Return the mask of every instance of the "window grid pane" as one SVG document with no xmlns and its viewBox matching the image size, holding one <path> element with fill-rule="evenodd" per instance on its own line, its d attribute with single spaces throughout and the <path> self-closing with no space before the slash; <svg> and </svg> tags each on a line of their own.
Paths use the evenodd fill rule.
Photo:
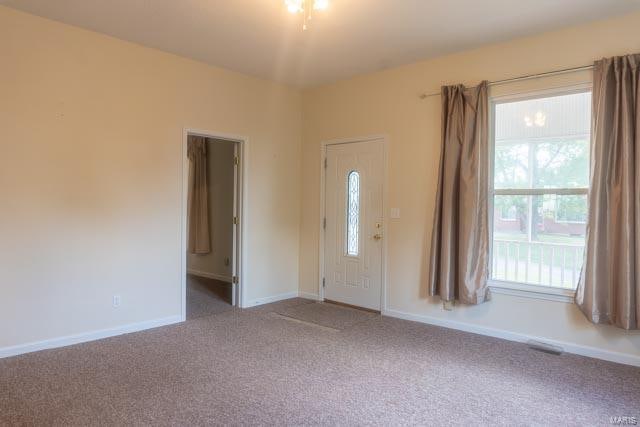
<svg viewBox="0 0 640 427">
<path fill-rule="evenodd" d="M 359 224 L 360 202 L 359 173 L 356 171 L 351 171 L 348 176 L 347 199 L 347 255 L 354 256 L 358 256 L 359 246 Z"/>
<path fill-rule="evenodd" d="M 563 289 L 576 289 L 583 260 L 587 214 L 586 189 L 588 185 L 591 106 L 591 92 L 586 92 L 501 103 L 495 105 L 494 168 L 494 177 L 493 220 L 492 280 L 532 284 Z"/>
</svg>

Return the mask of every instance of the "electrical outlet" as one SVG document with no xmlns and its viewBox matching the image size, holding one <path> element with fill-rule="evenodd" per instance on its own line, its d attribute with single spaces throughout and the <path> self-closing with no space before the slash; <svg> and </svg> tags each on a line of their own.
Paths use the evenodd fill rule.
<svg viewBox="0 0 640 427">
<path fill-rule="evenodd" d="M 113 307 L 116 308 L 120 306 L 121 304 L 121 296 L 119 295 L 114 295 L 113 298 Z"/>
</svg>

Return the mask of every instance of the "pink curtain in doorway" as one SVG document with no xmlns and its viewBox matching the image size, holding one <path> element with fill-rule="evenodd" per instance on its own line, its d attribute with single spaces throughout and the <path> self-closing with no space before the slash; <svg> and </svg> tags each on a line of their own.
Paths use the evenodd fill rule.
<svg viewBox="0 0 640 427">
<path fill-rule="evenodd" d="M 206 138 L 197 136 L 189 136 L 188 141 L 188 158 L 190 162 L 189 177 L 188 202 L 188 251 L 193 254 L 207 254 L 211 252 L 210 237 L 209 212 L 208 199 L 207 164 L 207 145 Z"/>
</svg>

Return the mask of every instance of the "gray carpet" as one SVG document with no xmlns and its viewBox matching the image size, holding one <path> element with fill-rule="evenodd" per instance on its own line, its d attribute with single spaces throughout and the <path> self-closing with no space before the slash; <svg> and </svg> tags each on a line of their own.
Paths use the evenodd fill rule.
<svg viewBox="0 0 640 427">
<path fill-rule="evenodd" d="M 194 319 L 200 317 L 209 316 L 233 309 L 232 302 L 232 285 L 218 280 L 190 275 L 187 275 L 187 311 L 186 315 L 187 319 Z"/>
<path fill-rule="evenodd" d="M 273 316 L 271 312 L 309 302 L 297 299 L 248 310 L 232 310 L 170 326 L 79 345 L 0 360 L 0 425 L 439 425 L 609 425 L 609 416 L 640 416 L 640 369 L 571 355 L 556 356 L 533 351 L 520 344 L 376 315 L 342 331 L 330 331 Z"/>
<path fill-rule="evenodd" d="M 343 330 L 352 327 L 357 324 L 368 320 L 379 315 L 369 312 L 352 308 L 340 306 L 334 304 L 315 302 L 317 303 L 290 306 L 277 310 L 278 314 L 302 321 L 317 324 L 329 328 Z"/>
</svg>

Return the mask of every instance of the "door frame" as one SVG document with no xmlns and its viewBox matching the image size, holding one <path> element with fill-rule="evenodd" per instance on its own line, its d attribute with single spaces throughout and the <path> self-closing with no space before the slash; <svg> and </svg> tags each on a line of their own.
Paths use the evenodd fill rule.
<svg viewBox="0 0 640 427">
<path fill-rule="evenodd" d="M 389 157 L 388 152 L 389 139 L 387 135 L 382 134 L 362 137 L 343 138 L 321 141 L 320 146 L 320 200 L 319 223 L 319 252 L 318 301 L 325 301 L 323 281 L 325 277 L 325 236 L 324 219 L 326 215 L 326 174 L 325 161 L 327 157 L 327 150 L 328 146 L 355 143 L 382 142 L 383 146 L 383 175 L 382 180 L 383 184 L 382 197 L 383 204 L 382 208 L 383 212 L 383 216 L 382 220 L 384 232 L 382 246 L 382 263 L 380 301 L 380 310 L 383 314 L 387 308 L 387 293 L 388 273 L 387 262 L 389 229 L 388 226 L 388 161 Z"/>
<path fill-rule="evenodd" d="M 183 133 L 180 163 L 180 185 L 180 204 L 181 208 L 180 221 L 180 233 L 181 311 L 181 320 L 186 321 L 187 257 L 187 240 L 188 236 L 187 227 L 188 188 L 189 174 L 189 163 L 187 152 L 188 136 L 199 136 L 236 143 L 238 161 L 234 181 L 234 210 L 238 219 L 235 231 L 233 268 L 232 275 L 238 276 L 238 284 L 232 283 L 233 306 L 245 307 L 246 285 L 246 274 L 248 262 L 247 251 L 247 229 L 246 224 L 248 204 L 248 190 L 247 167 L 249 148 L 249 139 L 243 136 L 190 128 L 184 128 Z"/>
</svg>

